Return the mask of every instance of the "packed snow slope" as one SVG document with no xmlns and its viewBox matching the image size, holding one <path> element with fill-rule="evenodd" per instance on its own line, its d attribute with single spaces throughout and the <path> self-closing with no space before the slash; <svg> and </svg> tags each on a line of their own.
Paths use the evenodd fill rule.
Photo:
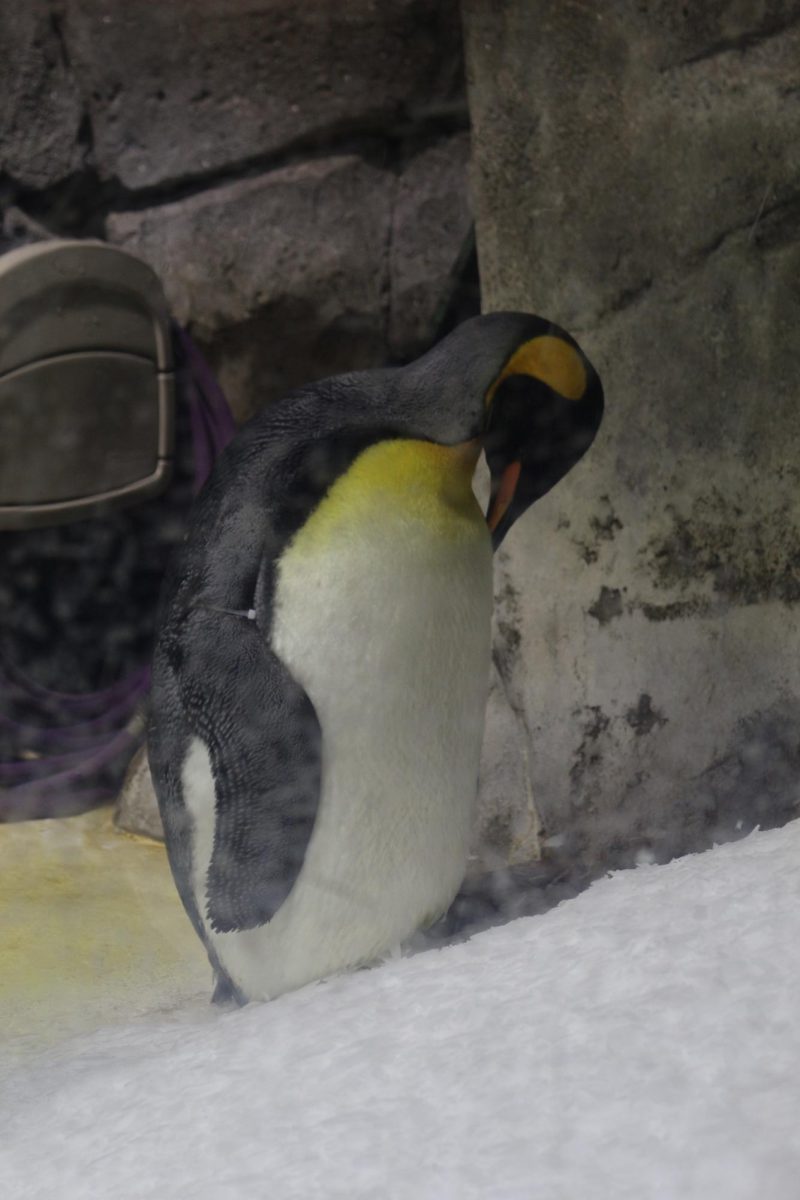
<svg viewBox="0 0 800 1200">
<path fill-rule="evenodd" d="M 7 1077 L 0 1107 L 0 1180 L 9 1199 L 306 1200 L 317 1197 L 404 1200 L 798 1200 L 800 1182 L 800 822 L 695 856 L 616 874 L 542 917 L 522 919 L 476 936 L 471 941 L 330 980 L 274 1002 L 225 1013 L 193 1009 L 97 1032 L 49 1051 Z"/>
</svg>

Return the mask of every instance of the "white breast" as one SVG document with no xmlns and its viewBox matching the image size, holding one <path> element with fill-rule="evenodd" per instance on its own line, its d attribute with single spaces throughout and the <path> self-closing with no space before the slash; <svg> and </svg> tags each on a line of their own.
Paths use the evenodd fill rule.
<svg viewBox="0 0 800 1200">
<path fill-rule="evenodd" d="M 492 591 L 490 543 L 476 503 L 446 512 L 444 520 L 431 522 L 428 496 L 425 511 L 399 505 L 366 515 L 304 545 L 301 538 L 281 560 L 271 645 L 312 699 L 324 735 L 321 803 L 303 867 L 287 900 L 269 924 L 243 933 L 209 934 L 227 971 L 249 997 L 266 999 L 341 969 L 371 960 L 447 909 L 462 879 L 471 834 L 489 666 Z M 195 741 L 183 772 L 187 804 L 195 816 L 195 879 L 200 911 L 205 912 L 204 882 L 213 842 L 197 804 L 208 812 L 209 759 L 202 744 Z"/>
</svg>

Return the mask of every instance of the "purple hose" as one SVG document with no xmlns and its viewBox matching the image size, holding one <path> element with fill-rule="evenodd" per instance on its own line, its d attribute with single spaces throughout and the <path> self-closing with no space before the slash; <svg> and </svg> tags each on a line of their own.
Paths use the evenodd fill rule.
<svg viewBox="0 0 800 1200">
<path fill-rule="evenodd" d="M 220 386 L 200 351 L 184 329 L 175 324 L 173 328 L 176 349 L 183 360 L 185 377 L 181 391 L 189 406 L 195 470 L 195 495 L 199 492 L 209 475 L 216 458 L 231 439 L 235 431 L 235 424 L 228 404 Z"/>
<path fill-rule="evenodd" d="M 70 695 L 41 687 L 7 662 L 0 662 L 0 726 L 15 749 L 10 759 L 0 760 L 0 821 L 72 815 L 113 799 L 129 759 L 143 739 L 142 706 L 149 690 L 150 670 L 147 664 L 100 692 Z M 194 464 L 194 495 L 199 492 L 209 475 L 215 460 L 235 432 L 234 420 L 221 388 L 194 342 L 182 328 L 173 324 L 173 335 L 179 364 L 178 387 L 179 403 L 188 404 Z M 24 708 L 25 723 L 15 720 L 12 714 Z"/>
</svg>

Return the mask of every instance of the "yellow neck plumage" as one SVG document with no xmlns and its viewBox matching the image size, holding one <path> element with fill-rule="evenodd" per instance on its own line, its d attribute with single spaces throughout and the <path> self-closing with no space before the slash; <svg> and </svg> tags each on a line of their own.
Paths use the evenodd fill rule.
<svg viewBox="0 0 800 1200">
<path fill-rule="evenodd" d="M 294 548 L 311 550 L 328 544 L 361 523 L 381 521 L 389 510 L 394 518 L 401 517 L 410 524 L 422 525 L 434 536 L 456 538 L 468 533 L 474 536 L 475 523 L 486 525 L 470 484 L 481 449 L 478 439 L 452 447 L 419 440 L 397 439 L 380 442 L 369 447 L 357 457 L 346 472 L 336 480 L 294 540 Z"/>
</svg>

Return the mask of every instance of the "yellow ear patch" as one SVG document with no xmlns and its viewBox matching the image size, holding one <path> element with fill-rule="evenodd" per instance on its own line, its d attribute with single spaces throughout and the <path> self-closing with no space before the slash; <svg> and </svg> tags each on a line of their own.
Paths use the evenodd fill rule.
<svg viewBox="0 0 800 1200">
<path fill-rule="evenodd" d="M 504 380 L 514 375 L 526 375 L 536 378 L 567 399 L 578 400 L 584 395 L 587 383 L 586 371 L 580 357 L 574 348 L 561 338 L 549 335 L 542 335 L 523 343 L 514 353 L 487 393 L 486 402 L 490 405 L 497 389 Z"/>
</svg>

